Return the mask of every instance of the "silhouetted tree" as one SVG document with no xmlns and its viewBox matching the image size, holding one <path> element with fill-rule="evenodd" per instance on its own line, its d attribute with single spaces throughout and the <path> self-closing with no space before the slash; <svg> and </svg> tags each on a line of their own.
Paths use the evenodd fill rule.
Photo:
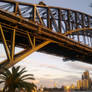
<svg viewBox="0 0 92 92">
<path fill-rule="evenodd" d="M 30 80 L 28 79 L 34 80 L 34 79 L 32 74 L 23 74 L 28 71 L 25 70 L 25 68 L 20 69 L 20 66 L 16 67 L 12 67 L 11 71 L 8 69 L 4 69 L 4 72 L 0 73 L 0 80 L 1 78 L 0 83 L 4 83 L 4 85 L 3 92 L 15 92 L 17 90 L 19 92 L 21 90 L 26 90 L 27 92 L 31 92 L 34 88 L 35 86 L 36 88 L 35 84 L 24 81 L 26 80 Z"/>
</svg>

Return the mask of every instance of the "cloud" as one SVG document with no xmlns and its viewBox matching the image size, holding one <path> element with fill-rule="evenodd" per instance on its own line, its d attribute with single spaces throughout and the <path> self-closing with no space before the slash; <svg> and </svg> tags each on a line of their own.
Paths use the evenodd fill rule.
<svg viewBox="0 0 92 92">
<path fill-rule="evenodd" d="M 65 79 L 72 80 L 77 80 L 81 79 L 81 75 L 79 76 L 73 75 L 69 75 L 65 77 Z"/>
<path fill-rule="evenodd" d="M 71 69 L 69 70 L 74 69 L 75 72 L 75 69 L 77 73 L 81 73 L 86 70 L 92 71 L 92 65 L 90 64 L 80 62 L 76 61 L 77 62 L 68 62 L 66 65 Z"/>
<path fill-rule="evenodd" d="M 37 84 L 40 83 L 40 80 L 37 79 L 31 82 L 35 83 L 33 84 Z"/>
<path fill-rule="evenodd" d="M 43 77 L 46 77 L 47 75 L 47 79 L 49 76 L 49 78 L 53 76 L 49 74 L 44 74 Z"/>
<path fill-rule="evenodd" d="M 26 81 L 31 83 L 38 84 L 40 83 L 40 80 L 36 79 L 34 80 L 26 80 Z"/>
<path fill-rule="evenodd" d="M 57 67 L 59 66 L 45 64 L 41 64 L 40 67 L 43 67 L 52 69 L 63 72 L 68 73 L 72 73 L 76 72 L 77 73 L 82 73 L 78 71 L 73 70 L 76 69 L 74 68 L 78 69 L 75 64 L 73 68 L 72 66 L 74 65 L 70 63 L 70 64 L 71 65 L 67 64 L 63 66 L 61 64 L 61 67 Z"/>
<path fill-rule="evenodd" d="M 44 67 L 53 69 L 61 71 L 61 69 L 53 65 L 44 64 L 40 64 L 40 67 Z"/>
</svg>

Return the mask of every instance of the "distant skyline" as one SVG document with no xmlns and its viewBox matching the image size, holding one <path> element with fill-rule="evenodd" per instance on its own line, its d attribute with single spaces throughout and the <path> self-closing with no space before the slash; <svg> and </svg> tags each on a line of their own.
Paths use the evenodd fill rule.
<svg viewBox="0 0 92 92">
<path fill-rule="evenodd" d="M 48 87 L 49 84 L 52 88 L 54 85 L 55 82 L 58 86 L 59 88 L 62 85 L 68 85 L 74 83 L 76 83 L 76 81 L 81 79 L 81 76 L 84 71 L 86 70 L 90 71 L 89 72 L 92 79 L 92 65 L 83 63 L 81 62 L 76 61 L 74 62 L 69 61 L 67 62 L 63 62 L 62 58 L 46 54 L 36 52 L 34 53 L 22 61 L 17 64 L 17 65 L 21 65 L 23 67 L 25 66 L 29 73 L 35 74 L 34 75 L 34 76 L 36 79 L 36 83 L 39 83 L 40 85 L 42 84 L 47 87 Z M 41 57 L 41 61 L 40 59 Z"/>
<path fill-rule="evenodd" d="M 35 52 L 20 62 L 15 65 L 21 65 L 21 67 L 26 67 L 29 73 L 34 74 L 34 76 L 36 79 L 35 83 L 36 82 L 38 84 L 48 87 L 48 86 L 53 87 L 55 82 L 59 88 L 62 85 L 68 85 L 73 83 L 77 83 L 75 82 L 80 79 L 82 74 L 85 70 L 88 70 L 91 76 L 92 79 L 92 65 L 83 63 L 81 62 L 76 61 L 72 62 L 71 61 L 63 62 L 63 61 L 62 57 L 55 56 L 42 53 L 36 52 Z M 90 7 L 89 6 L 92 1 L 92 0 L 17 0 L 15 1 L 19 1 L 31 3 L 36 4 L 40 1 L 44 1 L 47 5 L 60 7 L 73 9 L 76 10 L 87 13 L 88 14 L 92 15 L 92 8 Z M 4 50 L 2 45 L 0 45 L 1 50 L 0 51 L 0 57 L 3 56 L 5 56 Z M 16 52 L 22 49 L 17 48 Z M 2 57 L 1 59 L 3 59 Z"/>
</svg>

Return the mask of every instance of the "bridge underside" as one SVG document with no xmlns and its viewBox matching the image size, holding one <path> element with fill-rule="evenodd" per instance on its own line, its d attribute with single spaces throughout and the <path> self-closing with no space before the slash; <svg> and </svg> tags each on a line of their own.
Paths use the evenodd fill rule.
<svg viewBox="0 0 92 92">
<path fill-rule="evenodd" d="M 8 59 L 2 62 L 1 62 L 0 66 L 1 68 L 5 66 L 8 68 L 15 64 L 26 57 L 32 53 L 36 51 L 42 52 L 54 55 L 64 57 L 65 59 L 74 60 L 78 60 L 84 62 L 91 63 L 92 65 L 92 50 L 91 43 L 88 45 L 90 46 L 80 43 L 79 40 L 79 35 L 78 37 L 78 41 L 75 40 L 70 37 L 70 34 L 73 38 L 77 33 L 76 32 L 78 31 L 80 35 L 84 35 L 86 32 L 88 37 L 88 41 L 89 41 L 90 38 L 90 42 L 91 42 L 92 42 L 91 38 L 92 34 L 92 29 L 88 27 L 84 28 L 79 28 L 72 30 L 65 32 L 67 33 L 53 32 L 52 29 L 42 25 L 35 21 L 29 21 L 29 20 L 24 18 L 20 16 L 16 16 L 16 14 L 13 14 L 6 11 L 2 11 L 4 10 L 0 9 L 0 42 L 3 43 L 6 52 L 7 58 Z M 25 48 L 24 49 L 21 53 L 15 54 L 15 47 Z M 83 36 L 84 40 L 84 44 L 85 42 L 85 36 Z M 57 29 L 56 25 L 53 25 L 56 27 L 54 29 L 58 30 Z M 51 13 L 51 18 L 53 18 L 52 15 Z M 55 20 L 52 24 L 54 23 L 55 24 Z M 9 2 L 7 0 L 5 1 Z M 41 22 L 41 19 L 40 20 Z"/>
<path fill-rule="evenodd" d="M 88 47 L 85 48 L 85 46 L 72 40 L 67 38 L 64 36 L 60 34 L 54 33 L 48 29 L 41 26 L 42 25 L 37 25 L 33 22 L 27 22 L 27 21 L 17 17 L 14 20 L 13 15 L 12 15 L 8 17 L 7 16 L 5 13 L 4 11 L 2 15 L 0 13 L 0 33 L 0 40 L 1 44 L 3 42 L 6 52 L 8 59 L 1 63 L 1 67 L 7 65 L 7 67 L 9 67 L 15 64 L 21 60 L 23 59 L 30 54 L 35 51 L 45 52 L 46 53 L 64 57 L 71 60 L 82 60 L 80 61 L 91 63 L 92 56 L 89 55 L 92 55 L 91 51 L 92 49 L 91 49 Z M 19 47 L 24 48 L 24 51 L 16 55 L 15 56 L 14 49 L 15 51 L 15 46 Z"/>
</svg>

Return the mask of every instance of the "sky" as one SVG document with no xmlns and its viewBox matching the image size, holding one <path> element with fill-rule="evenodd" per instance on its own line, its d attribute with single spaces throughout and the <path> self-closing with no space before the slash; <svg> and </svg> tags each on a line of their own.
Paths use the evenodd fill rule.
<svg viewBox="0 0 92 92">
<path fill-rule="evenodd" d="M 63 61 L 62 57 L 58 57 L 51 55 L 50 55 L 43 53 L 37 52 L 35 52 L 29 56 L 15 65 L 18 65 L 16 66 L 21 65 L 21 67 L 26 67 L 26 68 L 28 71 L 28 73 L 34 74 L 35 79 L 36 77 L 35 83 L 40 86 L 42 85 L 48 87 L 54 87 L 54 83 L 55 85 L 56 83 L 57 87 L 61 87 L 63 85 L 71 85 L 73 83 L 77 84 L 76 83 L 77 80 L 81 79 L 81 77 L 82 73 L 86 70 L 89 70 L 89 72 L 92 79 L 92 65 L 83 63 L 78 61 L 73 61 L 75 62 L 70 61 L 66 62 Z M 92 8 L 89 7 L 89 6 L 92 1 L 92 0 L 15 0 L 18 1 L 27 2 L 29 3 L 36 4 L 40 1 L 44 1 L 49 7 L 49 5 L 52 6 L 56 6 L 60 7 L 73 9 L 76 10 L 87 13 L 88 14 L 92 15 Z M 5 59 L 1 57 L 5 57 L 5 53 L 4 50 L 3 45 L 0 45 L 1 50 L 0 51 L 1 54 L 0 55 L 1 60 Z M 23 49 L 17 48 L 16 49 L 16 53 L 21 50 Z"/>
</svg>

